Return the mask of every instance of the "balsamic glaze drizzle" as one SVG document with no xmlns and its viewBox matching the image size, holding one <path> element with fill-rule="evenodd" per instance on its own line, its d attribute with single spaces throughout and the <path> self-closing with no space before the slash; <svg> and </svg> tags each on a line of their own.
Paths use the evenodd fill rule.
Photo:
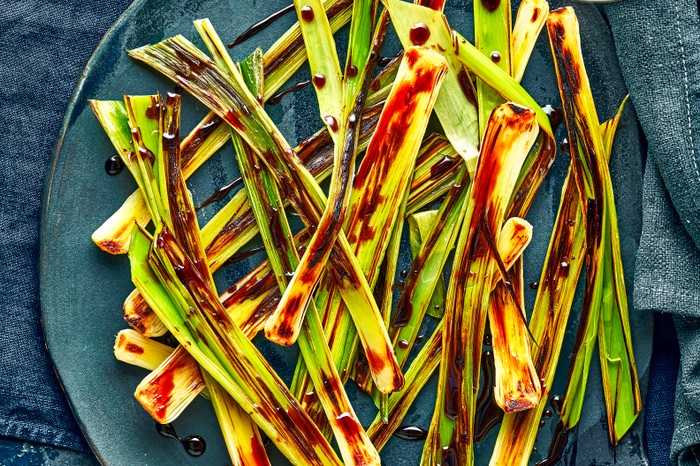
<svg viewBox="0 0 700 466">
<path fill-rule="evenodd" d="M 206 443 L 203 437 L 198 435 L 192 435 L 182 438 L 178 435 L 172 424 L 165 424 L 155 423 L 156 430 L 161 436 L 179 441 L 187 453 L 192 456 L 200 456 L 206 451 Z"/>
<path fill-rule="evenodd" d="M 242 184 L 243 182 L 242 178 L 238 178 L 230 183 L 224 186 L 219 188 L 210 196 L 201 203 L 195 210 L 198 211 L 211 204 L 225 198 L 232 189 Z"/>
<path fill-rule="evenodd" d="M 270 15 L 264 19 L 252 25 L 237 37 L 235 38 L 233 42 L 228 45 L 229 49 L 245 41 L 266 28 L 275 21 L 281 17 L 294 10 L 294 4 L 291 4 L 286 7 Z"/>
<path fill-rule="evenodd" d="M 279 104 L 282 98 L 286 95 L 290 93 L 296 92 L 302 89 L 310 84 L 311 80 L 303 80 L 305 81 L 300 81 L 289 87 L 285 89 L 278 92 L 269 98 L 266 103 L 269 105 L 274 105 Z"/>
<path fill-rule="evenodd" d="M 422 440 L 427 438 L 428 431 L 420 427 L 416 426 L 409 425 L 407 426 L 400 426 L 394 433 L 394 435 L 402 439 L 407 440 Z"/>
<path fill-rule="evenodd" d="M 537 466 L 552 466 L 558 463 L 568 442 L 568 435 L 569 431 L 560 420 L 556 425 L 552 440 L 548 449 L 547 456 L 542 460 L 535 465 Z"/>
</svg>

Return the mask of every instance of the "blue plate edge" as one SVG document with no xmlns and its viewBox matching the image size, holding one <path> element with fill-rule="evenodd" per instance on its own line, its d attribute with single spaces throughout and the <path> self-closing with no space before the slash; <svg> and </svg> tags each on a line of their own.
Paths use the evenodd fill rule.
<svg viewBox="0 0 700 466">
<path fill-rule="evenodd" d="M 118 31 L 125 23 L 130 16 L 144 4 L 146 0 L 134 0 L 109 28 L 94 50 L 82 71 L 69 99 L 59 133 L 54 143 L 50 165 L 45 175 L 40 208 L 41 213 L 39 229 L 39 293 L 40 323 L 45 345 L 49 354 L 51 365 L 61 390 L 66 398 L 70 409 L 79 428 L 92 452 L 103 466 L 108 465 L 86 432 L 86 427 L 76 412 L 70 395 L 66 391 L 52 351 L 52 345 L 47 337 L 47 329 L 45 323 L 46 310 L 44 302 L 45 286 L 45 261 L 47 253 L 47 240 L 50 228 L 49 221 L 49 210 L 56 172 L 65 137 L 74 118 L 77 104 L 84 98 L 83 93 L 84 85 L 92 65 L 97 59 L 103 47 Z"/>
</svg>

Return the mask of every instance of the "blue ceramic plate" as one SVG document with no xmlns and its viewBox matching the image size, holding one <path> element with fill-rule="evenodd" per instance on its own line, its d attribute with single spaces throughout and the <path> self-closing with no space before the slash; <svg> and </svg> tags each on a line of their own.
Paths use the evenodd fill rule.
<svg viewBox="0 0 700 466">
<path fill-rule="evenodd" d="M 150 417 L 142 410 L 131 394 L 146 372 L 115 361 L 111 351 L 116 332 L 126 327 L 121 311 L 123 300 L 132 288 L 127 257 L 107 255 L 91 243 L 90 235 L 136 187 L 126 170 L 114 178 L 104 173 L 104 161 L 115 152 L 88 106 L 87 99 L 120 99 L 125 94 L 149 94 L 173 90 L 173 85 L 149 69 L 130 60 L 124 51 L 180 33 L 198 43 L 192 20 L 209 16 L 225 41 L 230 40 L 254 22 L 285 6 L 285 1 L 220 0 L 137 0 L 111 29 L 90 60 L 76 89 L 67 113 L 52 168 L 47 178 L 42 231 L 41 264 L 41 297 L 46 338 L 57 372 L 84 433 L 101 462 L 108 465 L 176 465 L 193 464 L 222 465 L 229 462 L 210 404 L 200 397 L 174 424 L 182 436 L 196 433 L 205 437 L 208 447 L 202 458 L 189 457 L 178 443 L 159 436 Z M 616 187 L 624 258 L 631 293 L 633 262 L 641 226 L 641 197 L 642 163 L 636 120 L 631 110 L 626 112 L 611 165 Z M 643 450 L 638 434 L 628 435 L 614 457 L 607 447 L 599 370 L 593 367 L 585 413 L 576 436 L 570 442 L 563 459 L 565 464 L 617 463 L 642 464 Z M 607 26 L 594 7 L 578 7 L 588 67 L 601 117 L 611 117 L 625 93 Z M 567 155 L 560 153 L 529 215 L 536 233 L 524 260 L 527 283 L 537 280 L 557 209 L 561 184 L 568 165 Z M 312 89 L 306 89 L 267 109 L 290 142 L 297 143 L 321 126 Z M 523 84 L 540 104 L 558 104 L 559 99 L 546 36 L 540 39 Z M 237 177 L 232 148 L 228 146 L 191 179 L 190 186 L 196 202 L 200 202 L 216 188 Z M 381 453 L 386 465 L 417 465 L 422 443 L 394 438 Z M 256 46 L 268 47 L 295 20 L 291 14 L 233 51 L 235 60 L 243 59 Z M 278 348 L 259 337 L 256 342 L 284 379 L 292 376 L 297 350 Z M 433 410 L 435 382 L 428 384 L 404 422 L 427 428 Z M 447 14 L 452 26 L 470 38 L 473 28 L 470 2 L 448 2 Z M 634 322 L 636 348 L 640 374 L 646 374 L 650 348 L 650 323 Z M 348 393 L 363 422 L 369 423 L 376 413 L 373 404 L 350 383 Z M 183 106 L 183 130 L 188 131 L 207 111 L 197 102 L 185 96 Z M 259 257 L 217 273 L 217 282 L 223 286 L 232 283 L 241 272 L 253 266 Z M 544 425 L 532 460 L 539 460 L 546 450 L 556 418 Z M 494 434 L 477 448 L 477 464 L 487 464 Z M 562 355 L 569 355 L 576 324 L 575 310 Z M 562 364 L 552 393 L 562 393 L 567 364 Z M 202 210 L 200 222 L 210 219 L 217 207 Z M 282 457 L 270 447 L 273 464 L 287 464 Z M 301 69 L 298 77 L 308 76 L 308 69 Z M 528 290 L 530 306 L 535 292 Z M 346 35 L 340 34 L 339 45 L 345 42 Z M 397 47 L 394 37 L 387 47 Z M 560 128 L 557 139 L 566 137 Z"/>
</svg>

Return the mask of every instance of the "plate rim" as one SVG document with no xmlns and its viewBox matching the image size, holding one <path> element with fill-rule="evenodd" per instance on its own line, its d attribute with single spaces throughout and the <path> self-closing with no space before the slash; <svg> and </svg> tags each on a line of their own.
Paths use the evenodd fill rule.
<svg viewBox="0 0 700 466">
<path fill-rule="evenodd" d="M 49 223 L 53 190 L 57 187 L 60 180 L 55 178 L 59 170 L 63 149 L 64 140 L 79 114 L 77 110 L 83 110 L 79 105 L 84 103 L 86 82 L 89 75 L 100 59 L 105 46 L 122 32 L 125 25 L 143 8 L 152 3 L 146 0 L 134 0 L 119 16 L 113 24 L 108 28 L 103 37 L 96 46 L 85 65 L 74 87 L 67 105 L 60 129 L 54 143 L 50 163 L 47 167 L 45 175 L 43 188 L 39 229 L 39 291 L 40 323 L 46 347 L 49 353 L 50 361 L 60 387 L 66 399 L 79 428 L 91 450 L 100 464 L 107 466 L 107 460 L 91 438 L 87 434 L 87 424 L 78 416 L 73 400 L 75 393 L 69 394 L 64 387 L 63 378 L 58 368 L 54 351 L 54 346 L 47 337 L 47 325 L 45 317 L 51 312 L 47 312 L 49 291 L 47 287 L 47 259 L 50 249 L 48 241 L 49 235 L 55 227 Z"/>
<path fill-rule="evenodd" d="M 67 401 L 71 412 L 82 434 L 92 453 L 101 465 L 107 466 L 107 462 L 86 432 L 86 427 L 76 411 L 71 396 L 65 387 L 52 350 L 53 345 L 47 335 L 45 294 L 46 290 L 46 258 L 48 249 L 47 240 L 50 228 L 49 221 L 49 212 L 57 168 L 62 151 L 65 137 L 75 117 L 77 104 L 83 97 L 84 85 L 93 66 L 104 46 L 118 31 L 136 11 L 143 7 L 147 0 L 135 0 L 125 9 L 108 29 L 95 47 L 84 67 L 71 93 L 65 112 L 58 135 L 54 142 L 50 162 L 45 172 L 41 198 L 39 233 L 39 256 L 38 260 L 39 274 L 39 307 L 40 325 L 45 346 L 49 355 L 50 363 L 61 391 Z"/>
</svg>

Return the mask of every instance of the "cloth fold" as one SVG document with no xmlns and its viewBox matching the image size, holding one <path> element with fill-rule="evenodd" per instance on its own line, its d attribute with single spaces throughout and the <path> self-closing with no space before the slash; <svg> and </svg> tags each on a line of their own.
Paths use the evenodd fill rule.
<svg viewBox="0 0 700 466">
<path fill-rule="evenodd" d="M 675 422 L 671 452 L 671 462 L 682 466 L 700 464 L 700 249 L 700 106 L 700 22 L 696 0 L 639 0 L 624 1 L 606 6 L 605 10 L 616 42 L 620 64 L 641 125 L 648 141 L 648 160 L 644 183 L 644 210 L 643 227 L 636 267 L 634 300 L 636 309 L 673 313 L 679 342 L 681 359 L 676 392 Z"/>
<path fill-rule="evenodd" d="M 45 348 L 39 316 L 38 287 L 38 231 L 44 176 L 70 95 L 88 59 L 109 27 L 128 6 L 132 0 L 94 0 L 87 2 L 32 0 L 3 0 L 0 9 L 0 43 L 3 49 L 0 57 L 0 188 L 0 311 L 0 435 L 78 450 L 89 450 L 67 404 L 56 378 Z"/>
</svg>

